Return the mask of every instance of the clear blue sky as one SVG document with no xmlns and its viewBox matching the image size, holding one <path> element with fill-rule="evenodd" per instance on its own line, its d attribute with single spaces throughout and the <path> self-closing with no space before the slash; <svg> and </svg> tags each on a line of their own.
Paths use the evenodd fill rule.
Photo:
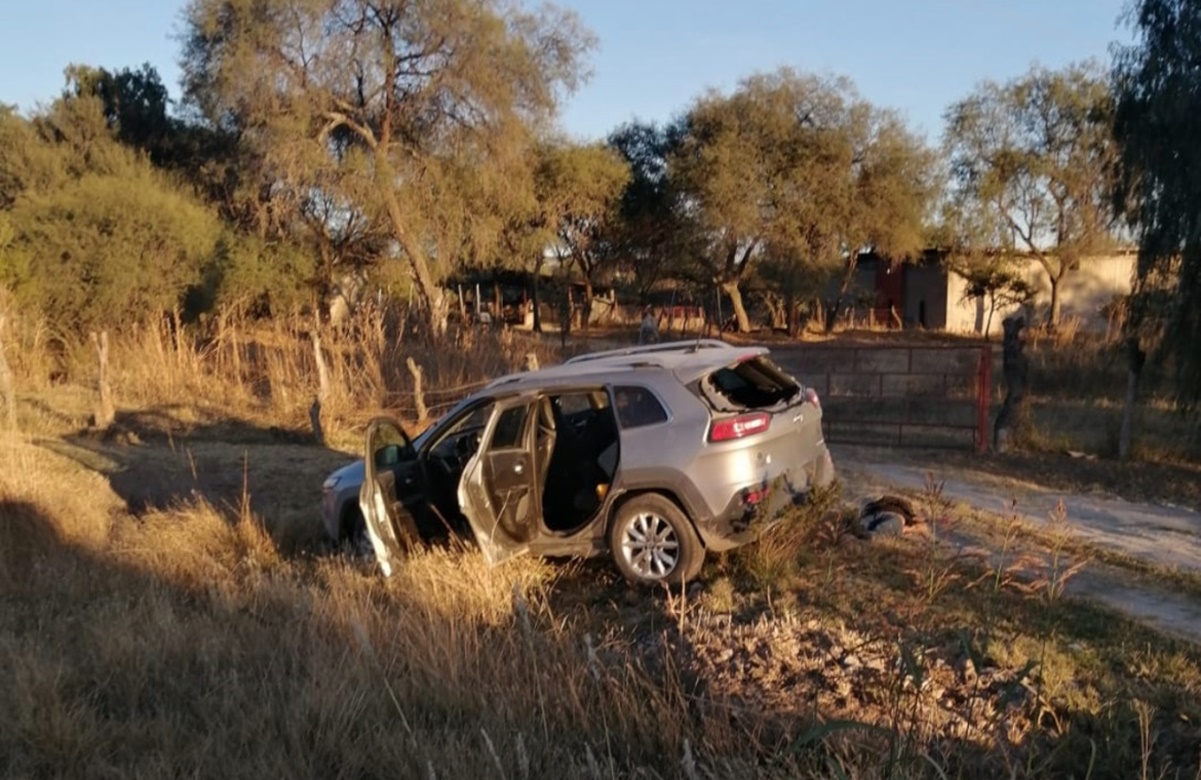
<svg viewBox="0 0 1201 780">
<path fill-rule="evenodd" d="M 871 102 L 901 110 L 914 127 L 936 140 L 941 131 L 943 109 L 985 78 L 1003 80 L 1021 74 L 1035 61 L 1051 68 L 1088 57 L 1108 61 L 1110 43 L 1130 40 L 1129 31 L 1116 23 L 1127 0 L 562 0 L 560 4 L 575 9 L 601 42 L 591 59 L 592 79 L 567 103 L 561 119 L 565 130 L 578 137 L 603 137 L 615 126 L 634 117 L 663 121 L 682 110 L 707 87 L 730 90 L 742 75 L 788 65 L 797 69 L 850 76 Z M 179 0 L 0 0 L 0 101 L 28 110 L 53 98 L 61 90 L 63 67 L 73 62 L 116 68 L 151 63 L 178 98 L 178 44 L 173 38 L 184 3 Z"/>
</svg>

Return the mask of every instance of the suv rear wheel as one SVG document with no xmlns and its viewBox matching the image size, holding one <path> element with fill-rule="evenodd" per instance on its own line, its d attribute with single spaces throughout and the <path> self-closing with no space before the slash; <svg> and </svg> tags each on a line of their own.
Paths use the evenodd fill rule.
<svg viewBox="0 0 1201 780">
<path fill-rule="evenodd" d="M 703 563 L 704 550 L 689 520 L 675 503 L 660 494 L 649 493 L 634 497 L 620 506 L 610 527 L 608 538 L 609 548 L 617 567 L 628 580 L 636 584 L 652 585 L 661 583 L 678 584 L 693 579 L 699 572 Z"/>
</svg>

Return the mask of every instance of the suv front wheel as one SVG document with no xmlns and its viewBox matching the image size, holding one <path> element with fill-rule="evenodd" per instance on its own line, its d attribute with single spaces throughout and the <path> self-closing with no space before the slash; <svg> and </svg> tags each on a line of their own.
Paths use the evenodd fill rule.
<svg viewBox="0 0 1201 780">
<path fill-rule="evenodd" d="M 610 527 L 608 539 L 610 551 L 618 568 L 627 579 L 635 584 L 652 585 L 663 583 L 675 585 L 693 579 L 699 572 L 703 563 L 704 550 L 690 522 L 677 505 L 664 496 L 652 493 L 635 496 L 620 506 Z"/>
</svg>

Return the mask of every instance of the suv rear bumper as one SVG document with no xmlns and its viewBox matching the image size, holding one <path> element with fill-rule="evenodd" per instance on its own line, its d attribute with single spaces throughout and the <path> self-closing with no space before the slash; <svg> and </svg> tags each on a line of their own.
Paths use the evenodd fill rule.
<svg viewBox="0 0 1201 780">
<path fill-rule="evenodd" d="M 827 447 L 822 443 L 815 459 L 801 467 L 800 486 L 796 486 L 797 480 L 782 474 L 773 485 L 752 484 L 736 492 L 722 511 L 711 518 L 698 520 L 695 524 L 706 550 L 721 552 L 755 541 L 761 534 L 781 521 L 789 509 L 803 505 L 813 487 L 825 487 L 834 481 L 834 468 Z"/>
</svg>

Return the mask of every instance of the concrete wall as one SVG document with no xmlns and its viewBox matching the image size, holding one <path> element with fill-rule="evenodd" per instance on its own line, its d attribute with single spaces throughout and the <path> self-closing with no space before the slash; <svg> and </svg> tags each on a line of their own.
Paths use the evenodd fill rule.
<svg viewBox="0 0 1201 780">
<path fill-rule="evenodd" d="M 1136 261 L 1135 253 L 1121 253 L 1087 258 L 1081 262 L 1080 268 L 1069 273 L 1059 287 L 1063 320 L 1078 319 L 1083 330 L 1097 332 L 1106 330 L 1108 322 L 1104 309 L 1117 298 L 1130 293 Z M 947 276 L 945 301 L 947 309 L 945 329 L 952 332 L 983 333 L 988 316 L 988 301 L 965 299 L 966 281 L 951 271 Z M 1050 305 L 1050 287 L 1046 272 L 1035 260 L 1027 260 L 1023 269 L 1026 279 L 1037 291 L 1033 300 L 1024 308 L 1029 321 L 1038 322 L 1045 318 Z M 991 334 L 1000 333 L 1003 318 L 1018 311 L 1019 307 L 999 307 L 993 315 L 989 330 Z"/>
</svg>

